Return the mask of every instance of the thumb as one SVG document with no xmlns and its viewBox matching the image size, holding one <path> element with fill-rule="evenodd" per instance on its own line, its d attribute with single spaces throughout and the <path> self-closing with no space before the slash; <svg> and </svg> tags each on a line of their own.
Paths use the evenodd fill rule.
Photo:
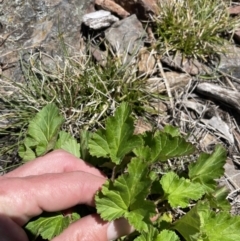
<svg viewBox="0 0 240 241">
<path fill-rule="evenodd" d="M 6 241 L 28 241 L 27 235 L 26 234 L 20 226 L 16 224 L 13 220 L 8 217 L 4 215 L 0 214 L 0 239 Z"/>
<path fill-rule="evenodd" d="M 57 237 L 56 237 L 51 241 L 93 241 L 91 240 L 98 241 L 110 241 L 133 232 L 133 229 L 126 220 L 122 218 L 111 222 L 104 222 L 98 215 L 94 214 L 93 215 L 89 215 L 77 221 L 72 224 L 61 234 Z"/>
</svg>

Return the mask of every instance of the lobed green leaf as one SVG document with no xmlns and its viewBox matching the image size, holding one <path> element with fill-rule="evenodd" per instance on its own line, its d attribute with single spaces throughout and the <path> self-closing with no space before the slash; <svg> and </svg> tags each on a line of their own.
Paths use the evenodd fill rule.
<svg viewBox="0 0 240 241">
<path fill-rule="evenodd" d="M 234 241 L 239 240 L 240 234 L 239 236 L 240 226 L 240 216 L 231 216 L 228 212 L 224 212 L 216 213 L 212 211 L 208 210 L 208 212 L 205 212 L 204 219 L 204 224 L 202 228 L 201 227 L 201 231 L 203 234 L 203 241 L 217 241 L 221 240 L 228 241 Z"/>
<path fill-rule="evenodd" d="M 73 222 L 79 219 L 81 217 L 76 213 L 69 214 L 65 216 L 61 215 L 63 214 L 52 213 L 45 216 L 40 217 L 35 220 L 31 221 L 25 226 L 25 231 L 26 229 L 29 234 L 35 238 L 39 236 L 39 235 L 44 239 L 48 240 L 52 240 L 55 236 L 57 236 L 66 228 Z"/>
<path fill-rule="evenodd" d="M 171 135 L 167 132 L 158 131 L 154 134 L 149 132 L 144 135 L 143 140 L 144 138 L 145 147 L 139 147 L 135 149 L 134 150 L 135 155 L 136 155 L 141 158 L 150 162 L 165 161 L 170 158 L 184 156 L 192 154 L 196 149 L 195 148 L 192 144 L 186 141 L 183 137 L 179 136 L 175 130 L 175 128 L 173 132 L 173 130 L 168 130 L 168 131 L 173 133 Z"/>
<path fill-rule="evenodd" d="M 92 134 L 92 133 L 88 132 L 90 131 L 85 130 L 81 130 L 80 133 L 80 150 L 81 154 L 80 155 L 83 160 L 88 161 L 89 157 L 88 143 L 90 138 Z"/>
<path fill-rule="evenodd" d="M 173 137 L 177 136 L 181 136 L 179 128 L 169 125 L 165 125 L 167 126 L 164 126 L 164 132 L 169 134 Z"/>
<path fill-rule="evenodd" d="M 70 134 L 64 131 L 60 131 L 59 134 L 58 139 L 57 141 L 54 149 L 61 149 L 65 150 L 79 158 L 80 158 L 80 145 L 74 137 Z"/>
<path fill-rule="evenodd" d="M 157 237 L 156 241 L 180 241 L 179 237 L 177 236 L 175 232 L 168 230 L 163 230 Z"/>
<path fill-rule="evenodd" d="M 164 196 L 168 201 L 172 208 L 173 207 L 180 207 L 184 208 L 188 206 L 190 200 L 196 200 L 200 199 L 205 192 L 200 183 L 193 183 L 188 179 L 183 178 L 179 178 L 178 175 L 173 172 L 170 172 L 166 174 L 161 178 L 160 182 L 164 191 Z"/>
<path fill-rule="evenodd" d="M 230 212 L 231 210 L 231 206 L 227 198 L 229 191 L 227 188 L 228 187 L 223 186 L 225 187 L 217 188 L 216 190 L 205 195 L 205 200 L 208 200 L 209 204 L 210 202 L 210 207 L 216 209 L 216 210 L 219 209 L 223 211 L 227 211 Z"/>
<path fill-rule="evenodd" d="M 29 123 L 28 129 L 27 136 L 19 150 L 19 154 L 23 159 L 24 161 L 28 161 L 34 158 L 45 154 L 54 148 L 57 138 L 59 130 L 64 120 L 63 116 L 60 114 L 58 109 L 55 104 L 51 103 L 46 106 L 40 111 L 36 115 Z M 30 149 L 35 152 L 35 157 L 32 151 Z"/>
<path fill-rule="evenodd" d="M 211 154 L 202 153 L 196 162 L 189 165 L 189 177 L 193 182 L 197 182 L 203 185 L 206 191 L 209 192 L 214 191 L 216 187 L 216 183 L 215 179 L 219 178 L 224 174 L 224 170 L 223 166 L 224 166 L 226 159 L 226 151 L 222 146 L 218 145 L 215 148 L 214 152 Z"/>
<path fill-rule="evenodd" d="M 134 158 L 128 165 L 128 173 L 123 174 L 113 181 L 107 181 L 103 186 L 100 192 L 96 196 L 96 205 L 97 211 L 105 221 L 106 220 L 110 221 L 121 217 L 125 217 L 129 222 L 132 225 L 139 231 L 148 230 L 148 226 L 151 222 L 150 219 L 155 213 L 155 206 L 152 201 L 145 200 L 150 192 L 151 180 L 148 176 L 149 173 L 147 164 L 143 162 L 138 158 Z"/>
<path fill-rule="evenodd" d="M 161 231 L 160 234 L 156 228 L 150 227 L 148 232 L 147 233 L 143 233 L 138 237 L 133 241 L 180 241 L 179 237 L 177 235 L 174 231 L 166 230 L 166 229 Z"/>
<path fill-rule="evenodd" d="M 151 227 L 150 225 L 147 232 L 144 232 L 139 236 L 135 239 L 133 240 L 136 241 L 155 241 L 157 237 L 158 233 L 159 234 L 158 230 L 151 225 Z"/>
<path fill-rule="evenodd" d="M 110 151 L 108 143 L 106 139 L 105 132 L 104 130 L 100 130 L 98 131 L 91 136 L 93 137 L 89 140 L 88 145 L 90 153 L 92 156 L 101 157 L 110 157 Z"/>
<path fill-rule="evenodd" d="M 201 204 L 203 203 L 199 203 L 196 205 L 188 212 L 174 223 L 173 228 L 179 232 L 184 239 L 184 240 L 189 241 L 197 241 L 201 240 L 200 237 L 200 227 L 202 226 L 203 222 L 200 217 L 199 212 L 201 209 L 202 211 L 210 208 L 206 205 Z"/>
<path fill-rule="evenodd" d="M 22 161 L 28 161 L 32 160 L 36 158 L 36 155 L 34 151 L 33 152 L 33 148 L 37 145 L 37 140 L 36 142 L 33 138 L 29 137 L 26 137 L 24 140 L 24 142 L 21 146 L 20 144 L 18 152 L 19 156 L 24 160 Z"/>
<path fill-rule="evenodd" d="M 140 136 L 133 135 L 134 129 L 134 124 L 133 120 L 130 116 L 131 110 L 127 103 L 122 103 L 116 111 L 114 116 L 107 118 L 106 123 L 106 130 L 102 130 L 95 133 L 89 141 L 89 150 L 91 155 L 99 157 L 106 157 L 111 158 L 111 161 L 118 165 L 120 164 L 125 155 L 132 151 L 135 148 L 142 145 L 142 140 Z"/>
</svg>

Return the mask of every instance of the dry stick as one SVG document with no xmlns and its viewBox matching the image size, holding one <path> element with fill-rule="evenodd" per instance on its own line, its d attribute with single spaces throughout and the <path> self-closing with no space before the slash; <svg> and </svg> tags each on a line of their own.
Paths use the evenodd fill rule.
<svg viewBox="0 0 240 241">
<path fill-rule="evenodd" d="M 202 94 L 206 96 L 211 97 L 227 105 L 232 107 L 238 111 L 239 113 L 240 111 L 240 105 L 239 101 L 240 97 L 240 93 L 236 91 L 230 90 L 227 89 L 220 86 L 208 83 L 201 83 L 197 85 L 196 92 Z"/>
<path fill-rule="evenodd" d="M 157 60 L 157 64 L 158 66 L 164 81 L 166 88 L 168 96 L 170 100 L 170 104 L 173 112 L 173 116 L 175 116 L 174 104 L 173 99 L 173 98 L 170 87 L 168 80 L 165 74 L 160 60 L 159 61 L 159 57 Z"/>
<path fill-rule="evenodd" d="M 224 72 L 220 70 L 217 70 L 217 72 L 218 72 L 223 75 L 223 76 L 232 78 L 235 82 L 240 83 L 240 80 L 237 78 L 233 76 L 231 76 L 231 75 Z"/>
<path fill-rule="evenodd" d="M 226 75 L 225 78 L 230 86 L 231 86 L 234 91 L 238 91 L 234 85 L 231 81 Z"/>
<path fill-rule="evenodd" d="M 3 36 L 0 36 L 0 40 L 1 38 L 2 40 L 0 44 L 0 48 L 12 34 L 18 30 L 16 29 L 12 31 L 13 32 L 8 33 Z"/>
<path fill-rule="evenodd" d="M 237 175 L 235 175 L 231 177 L 227 174 L 225 172 L 224 177 L 225 175 L 225 181 L 229 182 L 229 184 L 233 186 L 235 190 L 239 190 L 239 186 L 231 179 L 233 177 Z"/>
<path fill-rule="evenodd" d="M 225 199 L 231 198 L 232 195 L 236 193 L 240 192 L 240 188 L 237 189 L 228 194 L 227 198 Z"/>
</svg>

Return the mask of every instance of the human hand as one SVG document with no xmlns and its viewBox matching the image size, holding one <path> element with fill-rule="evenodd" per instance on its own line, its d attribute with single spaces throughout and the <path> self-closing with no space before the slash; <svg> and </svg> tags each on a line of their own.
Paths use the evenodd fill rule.
<svg viewBox="0 0 240 241">
<path fill-rule="evenodd" d="M 1 240 L 8 241 L 28 241 L 27 235 L 22 228 L 30 219 L 41 214 L 44 211 L 51 212 L 64 210 L 79 204 L 86 204 L 94 207 L 94 195 L 99 190 L 106 179 L 100 171 L 81 160 L 62 150 L 57 150 L 48 154 L 33 161 L 29 162 L 0 178 L 0 234 Z M 57 237 L 51 241 L 104 241 L 113 240 L 132 231 L 126 220 L 121 219 L 111 222 L 103 222 L 97 213 L 82 218 L 72 224 Z"/>
</svg>

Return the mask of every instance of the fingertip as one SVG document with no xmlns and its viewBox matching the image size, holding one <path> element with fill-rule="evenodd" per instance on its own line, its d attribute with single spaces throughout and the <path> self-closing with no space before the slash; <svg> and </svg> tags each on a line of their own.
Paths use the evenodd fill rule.
<svg viewBox="0 0 240 241">
<path fill-rule="evenodd" d="M 97 191 L 100 190 L 106 179 L 101 177 L 84 172 L 69 172 L 67 173 L 46 174 L 35 176 L 31 176 L 23 178 L 4 178 L 1 180 L 0 191 L 1 192 L 0 199 L 0 213 L 3 213 L 12 218 L 19 224 L 23 225 L 33 217 L 40 215 L 42 211 L 53 212 L 70 208 L 79 204 L 84 204 L 94 206 L 94 198 Z M 25 200 L 31 200 L 29 202 Z"/>
<path fill-rule="evenodd" d="M 70 153 L 61 149 L 59 149 L 51 152 L 41 157 L 39 157 L 34 160 L 28 162 L 5 175 L 3 176 L 8 177 L 25 177 L 31 175 L 39 175 L 49 173 L 59 173 L 77 171 L 81 171 L 89 173 L 100 177 L 104 177 L 104 175 L 96 168 L 81 159 L 76 157 Z"/>
<path fill-rule="evenodd" d="M 93 214 L 82 218 L 79 220 L 73 223 L 58 236 L 53 239 L 52 241 L 93 241 L 91 240 L 98 241 L 108 241 L 107 236 L 107 231 L 108 223 L 103 221 L 99 216 L 100 215 Z"/>
<path fill-rule="evenodd" d="M 122 218 L 118 219 L 109 223 L 107 230 L 107 239 L 110 241 L 114 240 L 125 235 L 132 233 L 134 230 L 134 228 L 130 225 L 126 219 Z"/>
<path fill-rule="evenodd" d="M 70 225 L 64 232 L 57 237 L 51 241 L 93 241 L 91 240 L 98 241 L 110 241 L 115 240 L 134 231 L 134 230 L 129 224 L 127 220 L 122 218 L 115 220 L 111 222 L 106 222 L 101 219 L 99 215 L 95 214 L 84 217 Z"/>
</svg>

